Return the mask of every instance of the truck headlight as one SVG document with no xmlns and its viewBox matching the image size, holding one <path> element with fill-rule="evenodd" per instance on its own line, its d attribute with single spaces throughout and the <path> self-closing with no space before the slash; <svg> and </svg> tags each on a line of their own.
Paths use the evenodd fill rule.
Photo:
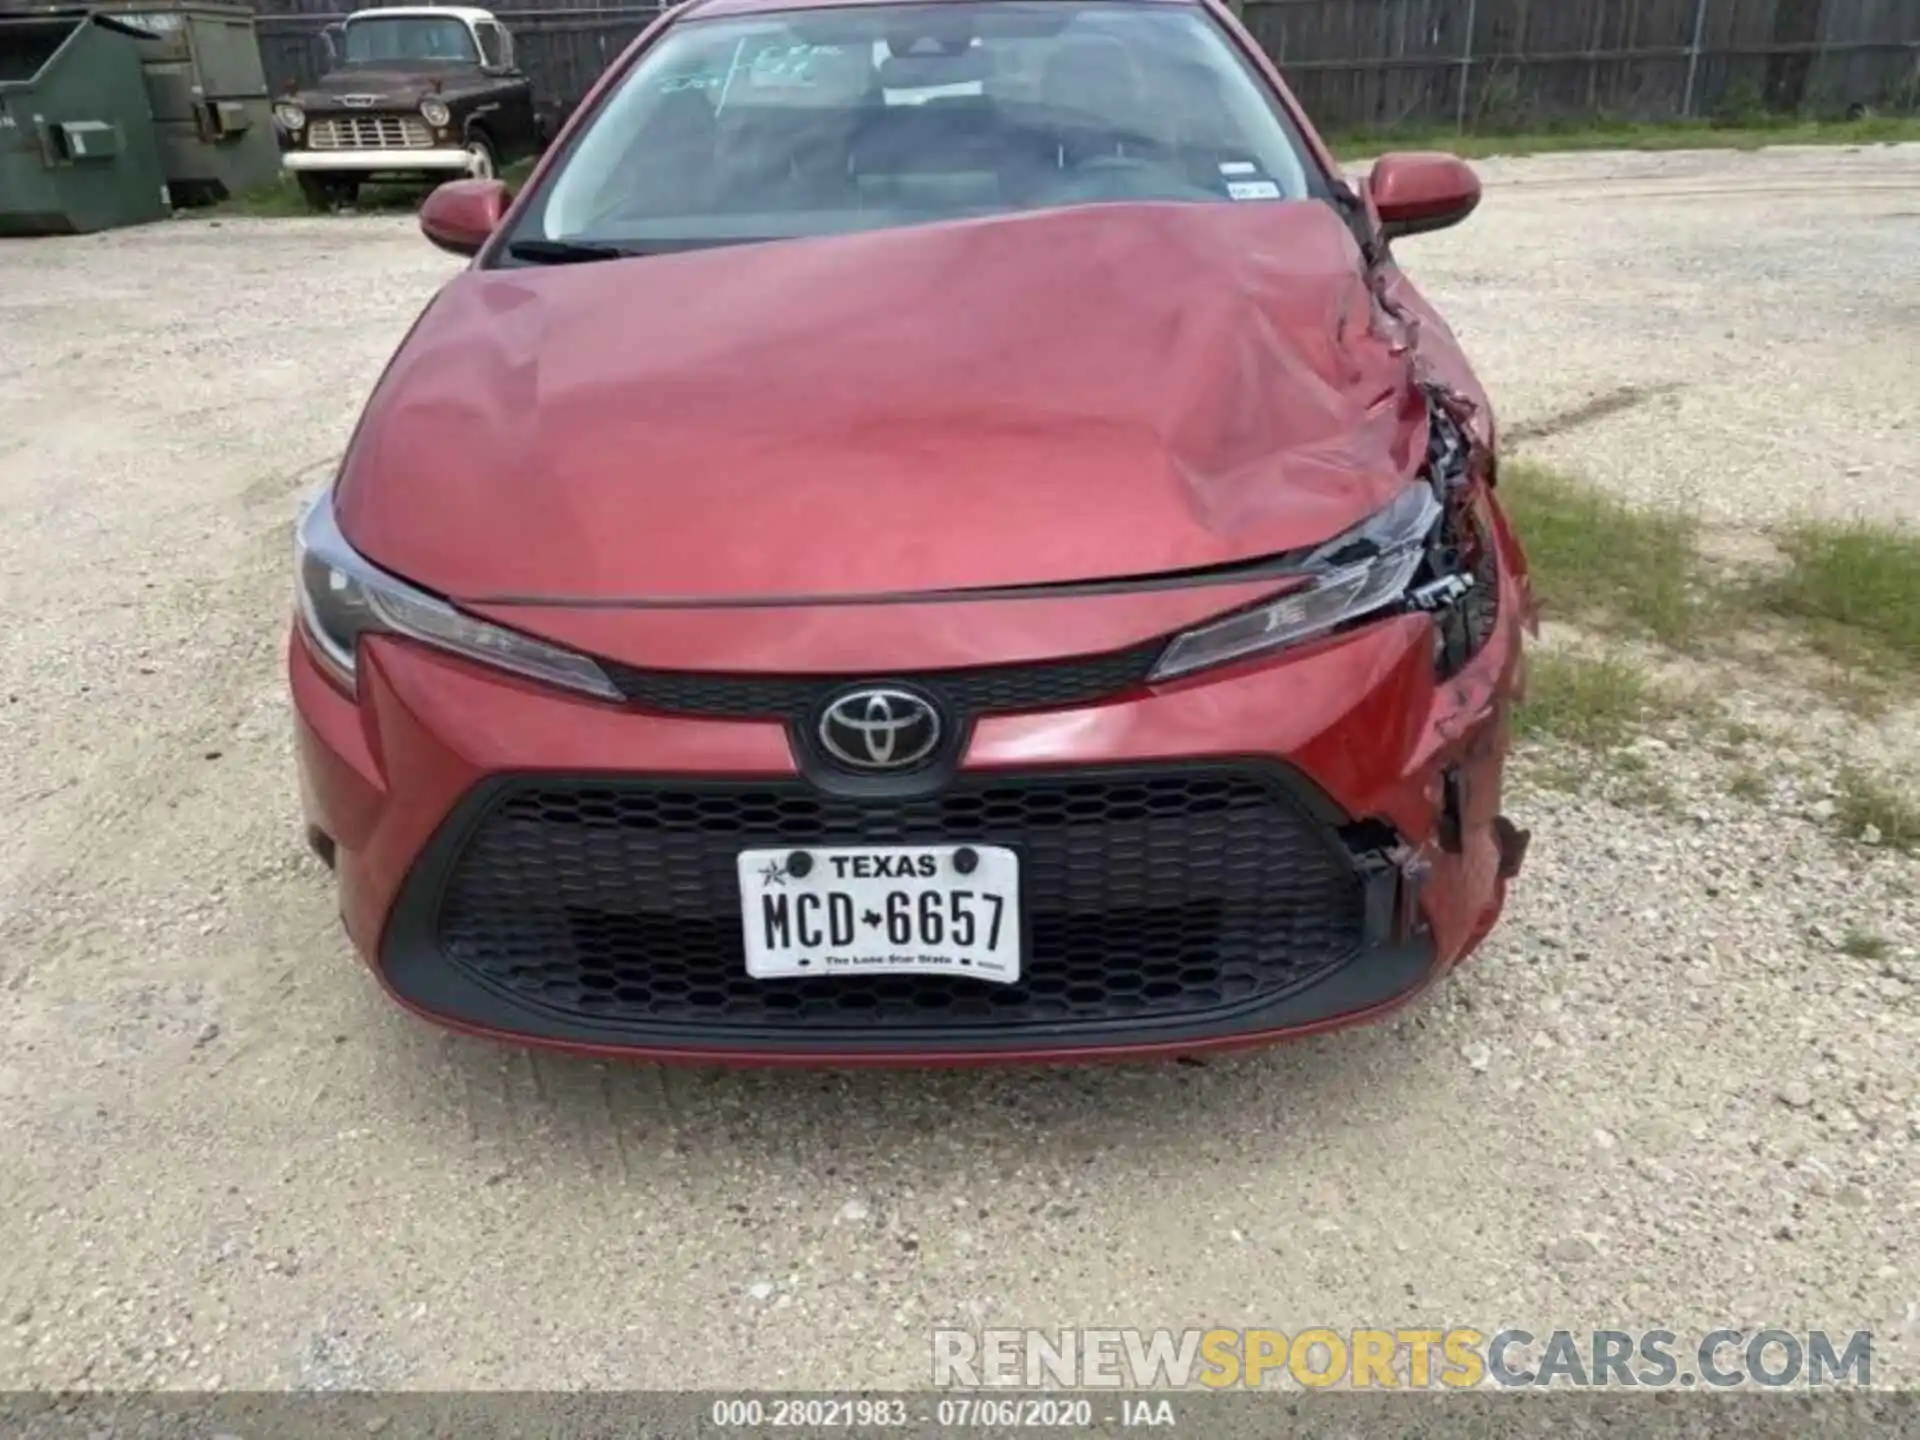
<svg viewBox="0 0 1920 1440">
<path fill-rule="evenodd" d="M 1316 548 L 1300 566 L 1301 585 L 1284 596 L 1183 633 L 1167 645 L 1149 678 L 1154 681 L 1169 679 L 1318 636 L 1402 600 L 1425 555 L 1427 543 L 1443 513 L 1431 486 L 1422 480 L 1356 528 Z"/>
<path fill-rule="evenodd" d="M 421 104 L 420 111 L 423 118 L 429 125 L 437 128 L 446 126 L 450 122 L 451 112 L 446 103 L 437 99 L 428 99 Z"/>
<path fill-rule="evenodd" d="M 316 661 L 346 689 L 356 688 L 358 643 L 364 634 L 398 635 L 512 673 L 602 699 L 621 700 L 621 694 L 591 659 L 523 634 L 479 620 L 379 569 L 351 548 L 337 527 L 330 486 L 309 504 L 296 529 L 296 596 L 300 626 Z"/>
<path fill-rule="evenodd" d="M 295 104 L 282 102 L 274 105 L 273 113 L 282 127 L 291 132 L 297 132 L 304 128 L 307 119 L 302 108 Z"/>
</svg>

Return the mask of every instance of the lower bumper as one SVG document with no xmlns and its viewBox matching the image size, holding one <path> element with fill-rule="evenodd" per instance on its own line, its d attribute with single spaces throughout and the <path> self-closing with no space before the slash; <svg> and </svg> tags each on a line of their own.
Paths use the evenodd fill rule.
<svg viewBox="0 0 1920 1440">
<path fill-rule="evenodd" d="M 483 1030 L 567 1045 L 750 1061 L 756 1058 L 936 1062 L 1199 1048 L 1296 1030 L 1388 1004 L 1412 992 L 1432 967 L 1433 945 L 1417 919 L 1418 882 L 1372 843 L 1356 850 L 1339 837 L 1338 817 L 1270 762 L 1105 767 L 963 775 L 922 798 L 826 797 L 802 782 L 651 781 L 627 776 L 501 776 L 474 788 L 412 867 L 382 938 L 378 965 L 394 994 L 421 1012 Z M 968 842 L 1008 848 L 1019 858 L 1024 964 L 1013 984 L 914 973 L 771 980 L 748 976 L 737 856 L 742 849 L 800 843 L 811 845 Z"/>
<path fill-rule="evenodd" d="M 802 1044 L 791 1034 L 737 1035 L 716 1039 L 679 1027 L 653 1032 L 606 1029 L 553 1017 L 502 1000 L 444 964 L 437 954 L 395 955 L 376 973 L 391 998 L 422 1019 L 477 1037 L 591 1055 L 655 1062 L 763 1066 L 908 1067 L 1087 1062 L 1179 1056 L 1263 1046 L 1375 1020 L 1411 1001 L 1441 975 L 1430 941 L 1420 940 L 1367 952 L 1299 992 L 1178 1024 L 1103 1027 L 1097 1037 L 949 1032 L 937 1041 L 861 1035 L 808 1035 Z"/>
<path fill-rule="evenodd" d="M 471 158 L 463 149 L 351 149 L 332 151 L 298 150 L 283 152 L 283 167 L 290 172 L 342 172 L 423 171 L 466 173 L 471 169 Z"/>
</svg>

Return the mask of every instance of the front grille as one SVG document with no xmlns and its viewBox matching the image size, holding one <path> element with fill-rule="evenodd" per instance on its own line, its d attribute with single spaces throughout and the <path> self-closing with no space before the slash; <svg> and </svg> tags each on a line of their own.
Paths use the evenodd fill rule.
<svg viewBox="0 0 1920 1440">
<path fill-rule="evenodd" d="M 1362 883 L 1340 842 L 1273 774 L 1239 767 L 1198 766 L 1172 770 L 1009 777 L 963 776 L 944 792 L 923 798 L 875 800 L 830 797 L 800 783 L 652 783 L 531 779 L 507 783 L 462 832 L 433 908 L 433 944 L 444 960 L 493 993 L 532 1008 L 605 1026 L 682 1024 L 723 1031 L 730 1028 L 934 1030 L 979 1025 L 1009 1028 L 1197 1015 L 1280 994 L 1325 974 L 1358 951 L 1363 929 Z M 1005 844 L 1019 851 L 1029 950 L 1018 985 L 1000 986 L 950 977 L 866 976 L 760 981 L 746 975 L 735 854 L 753 846 L 958 842 Z"/>
<path fill-rule="evenodd" d="M 907 681 L 931 693 L 962 716 L 1072 707 L 1112 697 L 1143 683 L 1166 642 L 1157 640 L 1128 650 L 1072 659 L 881 676 L 888 681 Z M 636 669 L 601 660 L 600 667 L 626 699 L 651 710 L 725 718 L 787 717 L 805 714 L 850 682 L 848 677 L 745 675 Z"/>
<path fill-rule="evenodd" d="M 309 131 L 308 146 L 315 150 L 376 149 L 423 149 L 432 147 L 431 130 L 419 117 L 384 115 L 357 115 L 348 117 L 313 120 Z"/>
</svg>

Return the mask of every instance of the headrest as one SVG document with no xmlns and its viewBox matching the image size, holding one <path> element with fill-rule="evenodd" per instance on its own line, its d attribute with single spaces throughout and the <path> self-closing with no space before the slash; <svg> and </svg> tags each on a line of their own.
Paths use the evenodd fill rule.
<svg viewBox="0 0 1920 1440">
<path fill-rule="evenodd" d="M 1050 54 L 1043 69 L 1042 90 L 1048 105 L 1115 122 L 1129 121 L 1140 103 L 1142 85 L 1131 55 L 1121 42 L 1109 36 L 1084 35 L 1063 41 Z"/>
<path fill-rule="evenodd" d="M 879 76 L 882 87 L 890 90 L 927 88 L 985 81 L 993 70 L 987 52 L 979 48 L 967 48 L 951 53 L 924 53 L 894 54 L 879 66 Z"/>
</svg>

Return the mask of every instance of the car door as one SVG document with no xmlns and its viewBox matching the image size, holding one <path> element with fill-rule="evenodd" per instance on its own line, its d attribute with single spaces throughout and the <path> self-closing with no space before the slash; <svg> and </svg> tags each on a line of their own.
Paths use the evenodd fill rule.
<svg viewBox="0 0 1920 1440">
<path fill-rule="evenodd" d="M 504 164 L 539 151 L 539 139 L 531 83 L 516 62 L 512 36 L 496 21 L 478 21 L 474 27 L 485 73 L 493 80 L 498 92 L 491 97 L 499 108 L 490 115 L 487 122 Z"/>
</svg>

